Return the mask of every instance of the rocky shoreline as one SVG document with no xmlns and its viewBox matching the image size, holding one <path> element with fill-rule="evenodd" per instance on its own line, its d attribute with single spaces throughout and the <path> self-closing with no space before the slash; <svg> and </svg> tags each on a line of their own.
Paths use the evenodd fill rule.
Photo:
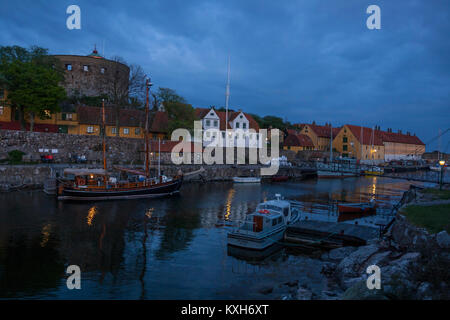
<svg viewBox="0 0 450 320">
<path fill-rule="evenodd" d="M 365 246 L 355 247 L 342 247 L 323 253 L 318 261 L 318 266 L 325 278 L 322 289 L 318 291 L 296 281 L 281 284 L 280 287 L 285 287 L 288 292 L 278 297 L 283 300 L 361 300 L 370 299 L 385 300 L 390 299 L 425 300 L 450 300 L 450 236 L 445 230 L 432 235 L 425 229 L 411 224 L 401 212 L 402 208 L 410 204 L 430 203 L 429 199 L 415 190 L 410 190 L 405 192 L 406 197 L 409 201 L 400 208 L 394 222 L 382 238 L 370 240 Z M 381 289 L 368 289 L 367 280 L 372 273 L 368 274 L 366 268 L 374 264 L 380 268 Z M 417 192 L 418 196 L 412 197 L 406 193 Z"/>
</svg>

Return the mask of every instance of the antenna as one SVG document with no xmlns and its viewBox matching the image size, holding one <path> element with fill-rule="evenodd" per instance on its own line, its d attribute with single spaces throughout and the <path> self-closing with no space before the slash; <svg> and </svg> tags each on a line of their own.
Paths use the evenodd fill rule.
<svg viewBox="0 0 450 320">
<path fill-rule="evenodd" d="M 228 62 L 227 75 L 226 94 L 226 99 L 225 104 L 226 112 L 225 131 L 227 131 L 228 125 L 228 108 L 230 92 L 230 55 L 228 55 Z M 226 137 L 227 139 L 227 136 Z"/>
</svg>

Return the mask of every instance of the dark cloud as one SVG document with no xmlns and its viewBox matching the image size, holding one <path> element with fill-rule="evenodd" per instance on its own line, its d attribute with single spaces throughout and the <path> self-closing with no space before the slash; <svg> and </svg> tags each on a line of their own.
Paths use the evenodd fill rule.
<svg viewBox="0 0 450 320">
<path fill-rule="evenodd" d="M 348 123 L 397 128 L 417 133 L 426 143 L 437 134 L 438 128 L 449 128 L 450 72 L 450 43 L 447 38 L 450 27 L 450 5 L 448 1 L 364 1 L 360 0 L 316 1 L 207 0 L 111 1 L 3 1 L 0 16 L 0 44 L 29 46 L 34 44 L 49 48 L 52 53 L 89 54 L 95 42 L 100 52 L 104 50 L 106 57 L 121 56 L 128 62 L 140 64 L 152 77 L 155 85 L 174 88 L 195 106 L 224 105 L 227 54 L 231 55 L 231 105 L 260 115 L 275 114 L 292 122 L 329 121 L 336 125 Z M 79 4 L 82 12 L 82 30 L 70 31 L 65 28 L 66 8 L 71 4 Z M 382 29 L 373 31 L 366 28 L 366 9 L 371 3 L 381 6 Z M 446 146 L 448 138 L 441 143 Z"/>
</svg>

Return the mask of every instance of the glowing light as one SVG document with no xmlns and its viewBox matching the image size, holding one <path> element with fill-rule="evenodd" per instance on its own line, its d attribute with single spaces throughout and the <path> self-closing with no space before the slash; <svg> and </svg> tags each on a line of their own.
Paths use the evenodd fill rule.
<svg viewBox="0 0 450 320">
<path fill-rule="evenodd" d="M 90 208 L 88 212 L 87 221 L 87 223 L 90 227 L 92 224 L 92 222 L 95 216 L 98 212 L 97 208 L 98 207 L 94 206 Z"/>
<path fill-rule="evenodd" d="M 49 224 L 48 224 L 44 226 L 41 232 L 42 236 L 42 242 L 41 240 L 40 245 L 41 247 L 45 247 L 49 240 L 50 236 L 51 225 Z"/>
<path fill-rule="evenodd" d="M 440 160 L 439 163 L 442 167 L 443 166 L 445 165 L 445 160 Z"/>
<path fill-rule="evenodd" d="M 230 190 L 227 197 L 226 208 L 225 220 L 228 221 L 231 213 L 231 206 L 232 200 L 234 196 L 235 191 L 234 189 L 230 189 Z"/>
<path fill-rule="evenodd" d="M 145 216 L 150 219 L 152 217 L 152 213 L 154 210 L 154 208 L 150 208 L 146 211 Z"/>
</svg>

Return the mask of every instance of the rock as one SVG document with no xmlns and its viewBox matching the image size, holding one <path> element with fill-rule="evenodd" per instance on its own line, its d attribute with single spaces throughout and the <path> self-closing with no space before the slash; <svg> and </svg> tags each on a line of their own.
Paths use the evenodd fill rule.
<svg viewBox="0 0 450 320">
<path fill-rule="evenodd" d="M 366 246 L 360 247 L 348 256 L 343 259 L 338 265 L 336 269 L 336 273 L 338 277 L 340 277 L 342 281 L 347 278 L 353 278 L 357 277 L 361 275 L 362 267 L 369 258 L 378 251 L 379 248 L 375 245 L 370 245 Z"/>
<path fill-rule="evenodd" d="M 432 286 L 430 283 L 426 282 L 420 284 L 417 290 L 417 298 L 420 299 L 425 300 L 429 300 L 432 296 Z"/>
<path fill-rule="evenodd" d="M 329 263 L 324 263 L 322 267 L 321 273 L 325 275 L 326 276 L 331 276 L 335 272 L 337 265 L 335 263 L 327 262 Z"/>
<path fill-rule="evenodd" d="M 283 284 L 289 287 L 294 287 L 298 286 L 298 280 L 293 280 L 295 281 L 290 281 Z"/>
<path fill-rule="evenodd" d="M 297 291 L 297 295 L 296 296 L 297 300 L 311 300 L 312 296 L 312 292 L 309 290 L 305 288 L 300 287 Z"/>
<path fill-rule="evenodd" d="M 371 265 L 376 265 L 379 267 L 388 263 L 390 255 L 391 255 L 391 251 L 386 251 L 382 252 L 379 252 L 375 254 L 368 259 L 365 264 L 365 268 L 366 268 Z"/>
<path fill-rule="evenodd" d="M 442 231 L 436 234 L 436 241 L 440 248 L 447 249 L 449 249 L 450 247 L 450 238 L 449 234 L 446 231 Z"/>
<path fill-rule="evenodd" d="M 343 289 L 347 289 L 353 286 L 357 283 L 362 281 L 366 281 L 366 277 L 362 276 L 361 277 L 351 278 L 344 278 L 341 283 Z"/>
<path fill-rule="evenodd" d="M 410 252 L 412 253 L 407 253 L 403 255 L 399 258 L 390 262 L 387 266 L 381 269 L 382 278 L 383 277 L 392 277 L 392 275 L 396 274 L 399 276 L 407 276 L 407 272 L 409 267 L 412 263 L 417 261 L 420 258 L 421 254 L 417 252 Z"/>
<path fill-rule="evenodd" d="M 335 260 L 341 260 L 343 259 L 358 249 L 357 247 L 343 247 L 335 249 L 329 251 L 328 254 L 328 259 Z"/>
<path fill-rule="evenodd" d="M 272 293 L 273 289 L 273 287 L 267 286 L 268 287 L 263 287 L 258 290 L 259 293 L 267 295 L 265 294 L 269 294 Z"/>
<path fill-rule="evenodd" d="M 387 300 L 387 298 L 384 294 L 383 290 L 379 289 L 368 289 L 365 279 L 361 281 L 359 281 L 345 291 L 341 298 L 344 300 Z"/>
</svg>

